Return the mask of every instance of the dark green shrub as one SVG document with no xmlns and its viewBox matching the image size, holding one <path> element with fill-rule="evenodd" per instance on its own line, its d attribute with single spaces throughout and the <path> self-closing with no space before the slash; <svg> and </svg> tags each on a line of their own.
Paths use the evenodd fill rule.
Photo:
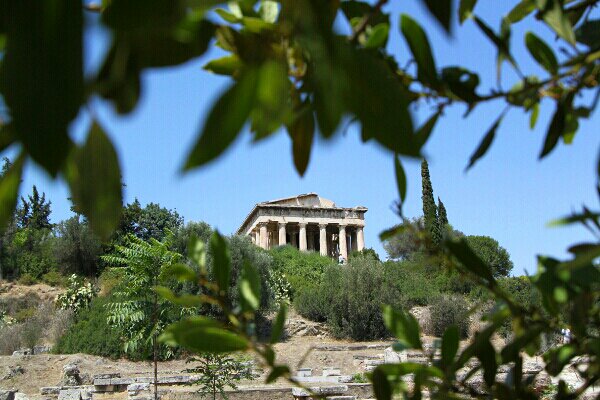
<svg viewBox="0 0 600 400">
<path fill-rule="evenodd" d="M 389 336 L 382 319 L 381 305 L 388 304 L 397 307 L 401 306 L 401 297 L 392 280 L 388 279 L 384 265 L 369 255 L 360 255 L 351 259 L 348 265 L 341 266 L 336 264 L 326 266 L 321 282 L 318 286 L 314 284 L 308 285 L 295 296 L 294 305 L 297 311 L 305 317 L 315 321 L 326 322 L 335 336 L 350 338 L 356 340 L 369 340 L 383 338 Z"/>
<path fill-rule="evenodd" d="M 55 270 L 53 270 L 48 272 L 41 277 L 42 282 L 43 282 L 51 286 L 65 286 L 66 282 L 66 277 L 64 276 L 59 272 Z"/>
<path fill-rule="evenodd" d="M 308 287 L 297 294 L 294 299 L 294 307 L 297 312 L 304 317 L 317 322 L 327 322 L 327 315 L 329 311 L 329 305 L 326 298 L 323 295 L 321 287 Z"/>
<path fill-rule="evenodd" d="M 448 326 L 455 325 L 459 328 L 459 332 L 462 338 L 466 338 L 468 334 L 469 326 L 468 308 L 466 304 L 466 299 L 462 296 L 445 294 L 435 298 L 431 304 L 430 311 L 430 320 L 431 334 L 441 337 Z"/>
<path fill-rule="evenodd" d="M 387 284 L 394 288 L 398 294 L 398 300 L 404 309 L 409 309 L 415 306 L 425 306 L 429 304 L 433 298 L 440 294 L 443 283 L 439 278 L 436 273 L 432 273 L 418 263 L 410 261 L 402 261 L 398 262 L 387 262 L 384 264 L 385 272 L 385 277 Z"/>
<path fill-rule="evenodd" d="M 78 316 L 77 320 L 58 341 L 54 347 L 53 352 L 61 354 L 67 354 L 82 353 L 106 357 L 116 359 L 124 356 L 123 345 L 116 330 L 111 327 L 107 322 L 107 311 L 104 305 L 113 300 L 108 297 L 97 297 L 91 303 L 89 308 L 82 310 Z"/>
<path fill-rule="evenodd" d="M 37 283 L 38 281 L 34 276 L 28 273 L 24 273 L 26 274 L 21 275 L 19 279 L 18 278 L 18 283 L 22 285 L 32 285 Z"/>
</svg>

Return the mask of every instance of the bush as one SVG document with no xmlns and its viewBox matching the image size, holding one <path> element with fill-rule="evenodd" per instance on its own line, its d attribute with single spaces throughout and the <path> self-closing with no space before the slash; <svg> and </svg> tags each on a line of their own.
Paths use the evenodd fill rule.
<svg viewBox="0 0 600 400">
<path fill-rule="evenodd" d="M 14 324 L 12 325 L 0 325 L 0 355 L 11 355 L 12 353 L 20 348 L 21 338 L 21 334 L 22 324 Z"/>
<path fill-rule="evenodd" d="M 90 282 L 87 282 L 74 274 L 68 278 L 68 287 L 66 292 L 57 296 L 56 303 L 58 308 L 64 310 L 68 309 L 73 311 L 76 314 L 83 309 L 87 308 L 97 292 Z"/>
<path fill-rule="evenodd" d="M 456 295 L 440 295 L 431 303 L 430 314 L 430 324 L 431 334 L 435 336 L 441 337 L 446 329 L 452 325 L 456 325 L 459 329 L 460 336 L 465 339 L 468 335 L 469 325 L 468 309 L 466 305 L 466 298 Z"/>
<path fill-rule="evenodd" d="M 37 283 L 38 281 L 34 276 L 29 273 L 25 273 L 21 275 L 18 281 L 19 284 L 24 285 L 28 285 L 26 286 L 32 285 Z"/>
<path fill-rule="evenodd" d="M 18 322 L 23 322 L 34 317 L 36 314 L 37 310 L 34 306 L 29 308 L 25 308 L 20 310 L 16 313 L 14 315 L 14 319 Z"/>
<path fill-rule="evenodd" d="M 329 305 L 323 295 L 323 290 L 319 287 L 309 287 L 297 294 L 294 300 L 294 307 L 298 313 L 304 317 L 317 322 L 327 322 L 327 315 L 329 311 Z"/>
<path fill-rule="evenodd" d="M 286 278 L 290 284 L 292 289 L 292 299 L 296 294 L 300 293 L 308 287 L 315 287 L 319 285 L 322 280 L 325 269 L 329 266 L 336 265 L 335 261 L 328 257 L 321 256 L 318 252 L 301 252 L 293 246 L 282 246 L 271 250 L 270 253 L 273 259 L 272 264 L 273 270 L 282 273 Z"/>
<path fill-rule="evenodd" d="M 42 276 L 41 281 L 51 286 L 59 287 L 65 286 L 66 280 L 65 276 L 64 276 L 59 272 L 55 270 L 52 270 L 43 275 Z"/>
<path fill-rule="evenodd" d="M 431 299 L 439 295 L 443 284 L 436 274 L 426 270 L 421 264 L 410 261 L 402 261 L 398 262 L 386 262 L 384 265 L 386 282 L 397 291 L 399 297 L 396 301 L 400 302 L 403 308 L 409 309 L 415 306 L 427 306 L 431 301 Z"/>
<path fill-rule="evenodd" d="M 22 310 L 31 308 L 36 309 L 41 303 L 41 299 L 36 293 L 32 292 L 28 292 L 26 295 L 17 297 L 4 297 L 0 298 L 0 310 L 3 310 L 8 316 L 13 316 Z"/>
<path fill-rule="evenodd" d="M 98 280 L 99 290 L 99 295 L 104 296 L 110 295 L 117 286 L 122 282 L 124 277 L 124 273 L 123 268 L 113 268 L 109 267 L 104 269 L 100 276 Z"/>
<path fill-rule="evenodd" d="M 105 305 L 115 299 L 108 297 L 96 297 L 91 303 L 89 308 L 82 310 L 79 314 L 75 323 L 69 327 L 65 334 L 60 338 L 53 348 L 53 352 L 63 354 L 83 353 L 116 359 L 124 356 L 123 346 L 117 331 L 107 323 L 108 314 Z"/>
<path fill-rule="evenodd" d="M 326 268 L 321 284 L 313 287 L 309 286 L 299 293 L 294 303 L 299 313 L 308 318 L 318 321 L 326 321 L 334 335 L 338 337 L 347 337 L 356 340 L 368 340 L 382 338 L 389 336 L 382 319 L 381 304 L 388 304 L 398 306 L 399 293 L 385 278 L 385 270 L 382 263 L 369 256 L 359 256 L 350 260 L 349 264 L 344 266 L 332 265 Z"/>
</svg>

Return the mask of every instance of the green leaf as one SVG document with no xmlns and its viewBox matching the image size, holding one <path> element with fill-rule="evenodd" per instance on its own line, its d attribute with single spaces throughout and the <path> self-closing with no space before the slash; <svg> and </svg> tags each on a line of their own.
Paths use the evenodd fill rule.
<svg viewBox="0 0 600 400">
<path fill-rule="evenodd" d="M 416 145 L 413 130 L 412 118 L 408 107 L 410 103 L 408 89 L 398 80 L 397 76 L 386 63 L 373 56 L 370 50 L 353 50 L 344 66 L 350 80 L 345 85 L 346 94 L 343 98 L 350 111 L 360 120 L 362 129 L 361 133 L 362 141 L 375 140 L 383 146 L 395 153 L 416 157 L 420 157 L 420 148 Z M 368 80 L 364 80 L 364 76 L 370 76 Z"/>
<path fill-rule="evenodd" d="M 379 365 L 373 372 L 371 376 L 371 380 L 373 384 L 373 391 L 375 395 L 378 400 L 391 400 L 392 398 L 393 391 L 387 376 Z"/>
<path fill-rule="evenodd" d="M 253 312 L 259 309 L 261 297 L 261 285 L 260 276 L 256 268 L 251 264 L 245 260 L 243 264 L 242 271 L 238 288 L 239 288 L 239 297 L 241 306 L 243 311 L 249 311 Z"/>
<path fill-rule="evenodd" d="M 167 272 L 169 276 L 172 276 L 182 282 L 196 282 L 198 278 L 197 274 L 193 269 L 186 265 L 181 263 L 177 263 L 168 267 Z"/>
<path fill-rule="evenodd" d="M 213 257 L 213 273 L 220 290 L 226 292 L 228 291 L 231 277 L 231 259 L 229 247 L 224 237 L 220 235 L 218 231 L 215 231 L 210 238 L 210 250 Z"/>
<path fill-rule="evenodd" d="M 225 92 L 213 106 L 207 118 L 200 136 L 187 159 L 185 166 L 186 170 L 205 164 L 214 159 L 224 152 L 235 139 L 244 125 L 252 109 L 256 95 L 257 72 L 254 68 L 244 72 L 238 81 Z"/>
<path fill-rule="evenodd" d="M 287 126 L 288 133 L 292 141 L 292 149 L 294 164 L 299 175 L 303 176 L 307 168 L 309 162 L 315 130 L 315 124 L 312 109 L 307 99 L 307 103 L 296 114 L 292 123 Z"/>
<path fill-rule="evenodd" d="M 122 41 L 114 43 L 108 52 L 97 76 L 94 82 L 94 87 L 98 94 L 109 100 L 113 101 L 117 112 L 123 114 L 131 112 L 137 104 L 141 93 L 140 68 L 131 55 L 131 49 L 128 42 Z"/>
<path fill-rule="evenodd" d="M 231 12 L 227 11 L 223 9 L 216 9 L 215 12 L 225 21 L 231 23 L 237 23 L 241 22 L 242 16 L 239 16 Z"/>
<path fill-rule="evenodd" d="M 446 240 L 445 244 L 448 249 L 460 262 L 465 268 L 477 276 L 491 283 L 495 283 L 491 268 L 477 255 L 473 251 L 469 246 L 467 241 L 463 237 L 459 240 Z"/>
<path fill-rule="evenodd" d="M 195 235 L 191 235 L 188 245 L 188 258 L 197 265 L 200 269 L 200 271 L 204 272 L 206 268 L 206 244 Z"/>
<path fill-rule="evenodd" d="M 448 87 L 452 94 L 468 103 L 476 102 L 480 98 L 475 91 L 480 82 L 479 76 L 476 74 L 462 67 L 450 66 L 442 69 L 441 79 Z"/>
<path fill-rule="evenodd" d="M 390 24 L 389 15 L 384 13 L 379 10 L 375 10 L 373 6 L 367 2 L 361 1 L 350 0 L 341 2 L 340 7 L 348 21 L 359 20 L 369 15 L 369 25 L 374 26 L 384 23 Z"/>
<path fill-rule="evenodd" d="M 485 155 L 492 143 L 494 139 L 497 130 L 503 118 L 505 113 L 503 112 L 497 119 L 494 123 L 488 130 L 479 145 L 475 152 L 471 155 L 469 163 L 466 169 L 470 169 L 479 159 Z"/>
<path fill-rule="evenodd" d="M 459 331 L 457 325 L 452 325 L 445 330 L 442 338 L 441 357 L 442 365 L 446 367 L 452 365 L 453 360 L 457 353 L 459 346 Z"/>
<path fill-rule="evenodd" d="M 542 18 L 551 29 L 555 30 L 556 34 L 574 46 L 576 42 L 574 33 L 570 22 L 568 16 L 563 13 L 563 6 L 561 0 L 535 0 L 536 6 L 540 11 Z"/>
<path fill-rule="evenodd" d="M 259 13 L 262 19 L 267 22 L 272 23 L 276 23 L 279 12 L 278 4 L 276 1 L 268 0 L 262 0 L 259 7 Z"/>
<path fill-rule="evenodd" d="M 185 2 L 181 0 L 154 0 L 150 3 L 143 0 L 111 0 L 102 12 L 102 20 L 104 24 L 116 30 L 131 32 L 136 31 L 153 31 L 159 29 L 166 29 L 172 27 L 176 24 L 185 16 L 186 8 Z"/>
<path fill-rule="evenodd" d="M 287 67 L 284 63 L 273 61 L 267 61 L 260 67 L 256 89 L 254 109 L 251 114 L 252 122 L 251 130 L 255 132 L 254 140 L 259 140 L 267 137 L 278 129 L 283 124 L 287 122 L 291 114 L 289 95 L 291 88 L 291 84 L 288 78 Z"/>
<path fill-rule="evenodd" d="M 399 342 L 408 348 L 421 349 L 422 345 L 420 337 L 420 331 L 418 322 L 412 314 L 399 311 L 395 311 L 391 306 L 385 305 L 383 309 L 383 316 L 384 322 L 389 331 L 397 338 Z"/>
<path fill-rule="evenodd" d="M 518 22 L 524 18 L 536 9 L 536 5 L 534 0 L 522 0 L 515 6 L 514 6 L 506 17 L 509 22 L 514 24 L 514 23 Z"/>
<path fill-rule="evenodd" d="M 452 7 L 452 0 L 422 0 L 425 4 L 427 8 L 430 12 L 436 19 L 444 28 L 446 32 L 450 32 L 451 25 Z"/>
<path fill-rule="evenodd" d="M 243 63 L 236 54 L 212 60 L 202 67 L 207 70 L 216 74 L 223 75 L 232 76 L 242 68 L 244 64 Z"/>
<path fill-rule="evenodd" d="M 24 0 L 5 2 L 3 9 L 3 27 L 7 40 L 0 71 L 0 91 L 7 106 L 16 138 L 22 143 L 27 153 L 49 173 L 54 177 L 63 165 L 70 151 L 71 143 L 68 134 L 68 126 L 77 115 L 83 100 L 83 54 L 82 35 L 83 24 L 82 1 L 49 0 L 45 1 Z"/>
<path fill-rule="evenodd" d="M 282 302 L 281 305 L 271 329 L 271 334 L 270 343 L 273 344 L 277 343 L 281 338 L 283 334 L 287 315 L 287 305 Z"/>
<path fill-rule="evenodd" d="M 578 42 L 586 45 L 592 48 L 597 48 L 600 44 L 600 19 L 588 19 L 576 30 L 575 35 Z"/>
<path fill-rule="evenodd" d="M 539 111 L 540 107 L 539 108 L 539 103 L 536 102 L 533 106 L 531 110 L 530 119 L 529 126 L 530 124 L 530 129 L 532 129 L 533 130 L 535 126 L 539 115 Z"/>
<path fill-rule="evenodd" d="M 389 24 L 385 23 L 381 23 L 373 27 L 370 31 L 367 39 L 364 45 L 365 48 L 380 48 L 385 46 L 387 42 L 389 33 Z"/>
<path fill-rule="evenodd" d="M 495 380 L 498 364 L 496 359 L 497 355 L 494 348 L 488 339 L 481 342 L 476 348 L 476 356 L 480 361 L 483 367 L 484 371 L 484 380 L 488 387 L 492 387 Z"/>
<path fill-rule="evenodd" d="M 565 130 L 566 124 L 567 103 L 564 101 L 557 101 L 556 109 L 550 124 L 547 131 L 546 136 L 542 150 L 539 156 L 540 159 L 548 155 L 555 147 L 559 139 L 563 134 Z"/>
<path fill-rule="evenodd" d="M 65 170 L 66 176 L 74 202 L 88 219 L 91 227 L 97 235 L 103 239 L 108 239 L 120 222 L 122 206 L 122 188 L 121 173 L 117 153 L 110 140 L 101 127 L 97 122 L 93 122 L 86 141 L 82 148 L 76 148 Z"/>
<path fill-rule="evenodd" d="M 401 233 L 406 229 L 406 225 L 398 225 L 394 227 L 387 229 L 380 233 L 379 237 L 382 242 Z"/>
<path fill-rule="evenodd" d="M 131 40 L 132 52 L 132 56 L 139 67 L 168 67 L 182 64 L 200 56 L 205 53 L 215 33 L 215 25 L 206 20 L 199 20 L 193 15 L 183 21 L 175 28 L 171 31 L 166 32 L 156 31 L 136 36 Z"/>
<path fill-rule="evenodd" d="M 424 31 L 419 24 L 408 15 L 402 13 L 401 18 L 401 30 L 410 48 L 418 68 L 418 78 L 422 83 L 430 85 L 434 87 L 439 84 L 435 62 L 431 50 L 430 44 Z"/>
<path fill-rule="evenodd" d="M 274 367 L 267 377 L 266 382 L 267 384 L 271 383 L 275 381 L 280 377 L 290 374 L 290 370 L 288 366 L 286 365 L 279 365 Z"/>
<path fill-rule="evenodd" d="M 460 0 L 459 7 L 459 21 L 461 25 L 464 21 L 472 16 L 472 12 L 476 4 L 477 0 Z"/>
<path fill-rule="evenodd" d="M 430 136 L 441 113 L 441 111 L 438 111 L 429 118 L 426 123 L 421 126 L 415 133 L 415 139 L 416 145 L 419 149 L 423 147 L 426 143 Z"/>
<path fill-rule="evenodd" d="M 23 169 L 24 157 L 22 154 L 11 166 L 7 173 L 0 179 L 0 233 L 2 233 L 12 217 L 17 203 L 18 193 Z"/>
<path fill-rule="evenodd" d="M 158 286 L 154 287 L 154 291 L 156 291 L 158 295 L 174 304 L 184 307 L 199 307 L 203 305 L 203 302 L 200 296 L 187 294 L 182 295 L 178 297 L 171 289 L 162 286 Z"/>
<path fill-rule="evenodd" d="M 405 202 L 404 201 L 406 197 L 407 187 L 407 180 L 405 172 L 400 159 L 397 155 L 394 158 L 395 171 L 396 181 L 398 189 L 400 196 L 401 202 Z"/>
<path fill-rule="evenodd" d="M 502 61 L 507 59 L 516 69 L 517 65 L 516 62 L 509 50 L 510 26 L 507 20 L 502 20 L 501 35 L 499 36 L 483 21 L 477 17 L 474 17 L 475 22 L 482 31 L 495 45 L 498 51 L 497 61 L 498 81 L 500 80 L 500 73 Z"/>
<path fill-rule="evenodd" d="M 245 338 L 225 329 L 215 320 L 205 317 L 198 316 L 189 318 L 171 325 L 164 332 L 159 339 L 163 343 L 173 346 L 178 345 L 182 346 L 194 352 L 201 352 L 220 353 L 246 350 L 249 345 Z"/>
<path fill-rule="evenodd" d="M 525 38 L 525 42 L 528 49 L 530 53 L 537 62 L 545 69 L 552 74 L 556 74 L 558 71 L 558 63 L 555 55 L 551 48 L 541 39 L 532 32 L 527 32 Z"/>
</svg>

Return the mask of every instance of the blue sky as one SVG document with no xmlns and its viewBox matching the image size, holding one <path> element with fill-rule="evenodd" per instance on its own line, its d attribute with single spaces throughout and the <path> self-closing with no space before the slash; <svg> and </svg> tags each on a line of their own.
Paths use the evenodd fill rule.
<svg viewBox="0 0 600 400">
<path fill-rule="evenodd" d="M 215 52 L 176 68 L 155 70 L 145 73 L 143 98 L 135 112 L 125 117 L 116 115 L 108 105 L 96 100 L 91 106 L 118 149 L 126 187 L 125 194 L 128 203 L 136 197 L 143 203 L 155 202 L 178 211 L 188 221 L 203 220 L 225 233 L 233 233 L 256 202 L 314 191 L 342 206 L 367 206 L 365 237 L 367 245 L 384 254 L 377 234 L 399 221 L 390 207 L 398 196 L 394 176 L 392 155 L 372 143 L 361 144 L 357 128 L 353 126 L 330 142 L 317 141 L 306 176 L 299 177 L 293 167 L 290 141 L 284 131 L 256 145 L 250 144 L 250 134 L 243 134 L 227 153 L 208 166 L 183 175 L 179 169 L 203 122 L 204 116 L 216 97 L 230 82 L 201 70 L 202 66 Z M 546 228 L 547 222 L 585 204 L 594 207 L 597 201 L 594 190 L 598 141 L 593 135 L 593 128 L 598 126 L 598 115 L 581 122 L 578 134 L 570 147 L 560 144 L 552 154 L 541 162 L 537 159 L 552 110 L 551 103 L 545 102 L 536 129 L 529 131 L 528 117 L 518 110 L 513 110 L 506 116 L 488 155 L 466 174 L 464 170 L 470 155 L 502 109 L 504 104 L 496 103 L 477 108 L 467 120 L 462 118 L 464 107 L 451 108 L 438 124 L 426 149 L 435 195 L 441 197 L 446 206 L 451 225 L 467 234 L 490 235 L 510 252 L 515 265 L 514 274 L 536 271 L 536 253 L 564 256 L 564 250 L 569 244 L 589 238 L 581 228 Z M 437 66 L 462 65 L 493 78 L 482 80 L 481 91 L 494 87 L 495 49 L 469 20 L 449 39 L 416 2 L 397 2 L 387 9 L 393 13 L 389 51 L 406 64 L 408 50 L 398 28 L 398 14 L 405 11 L 423 24 L 432 43 Z M 63 182 L 50 180 L 43 171 L 30 164 L 22 188 L 27 193 L 35 183 L 53 203 L 53 221 L 70 217 L 67 189 Z M 555 38 L 546 28 L 532 21 L 524 21 L 513 29 L 512 48 L 524 71 L 544 75 L 528 54 L 523 44 L 524 32 L 531 30 L 551 43 Z M 421 215 L 420 166 L 419 161 L 405 160 L 409 184 L 405 212 L 407 216 Z M 108 38 L 99 29 L 93 29 L 85 40 L 89 70 L 96 68 Z M 481 2 L 474 11 L 497 30 L 500 16 L 509 12 L 513 2 Z M 74 138 L 82 139 L 90 120 L 83 111 L 72 127 Z M 425 106 L 413 112 L 416 120 L 422 122 L 431 111 Z M 514 77 L 506 63 L 503 69 L 506 89 Z"/>
</svg>

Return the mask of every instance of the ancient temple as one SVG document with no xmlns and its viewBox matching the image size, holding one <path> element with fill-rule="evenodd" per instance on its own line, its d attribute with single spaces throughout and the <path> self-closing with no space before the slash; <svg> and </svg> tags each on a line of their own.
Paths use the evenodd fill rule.
<svg viewBox="0 0 600 400">
<path fill-rule="evenodd" d="M 366 207 L 357 206 L 352 208 L 338 207 L 333 201 L 322 198 L 315 193 L 309 193 L 292 197 L 269 201 L 256 204 L 239 228 L 237 234 L 250 236 L 254 243 L 265 249 L 288 244 L 296 247 L 302 251 L 318 251 L 322 255 L 337 257 L 341 254 L 346 260 L 350 251 L 355 250 L 361 251 L 364 247 L 364 232 Z"/>
</svg>

